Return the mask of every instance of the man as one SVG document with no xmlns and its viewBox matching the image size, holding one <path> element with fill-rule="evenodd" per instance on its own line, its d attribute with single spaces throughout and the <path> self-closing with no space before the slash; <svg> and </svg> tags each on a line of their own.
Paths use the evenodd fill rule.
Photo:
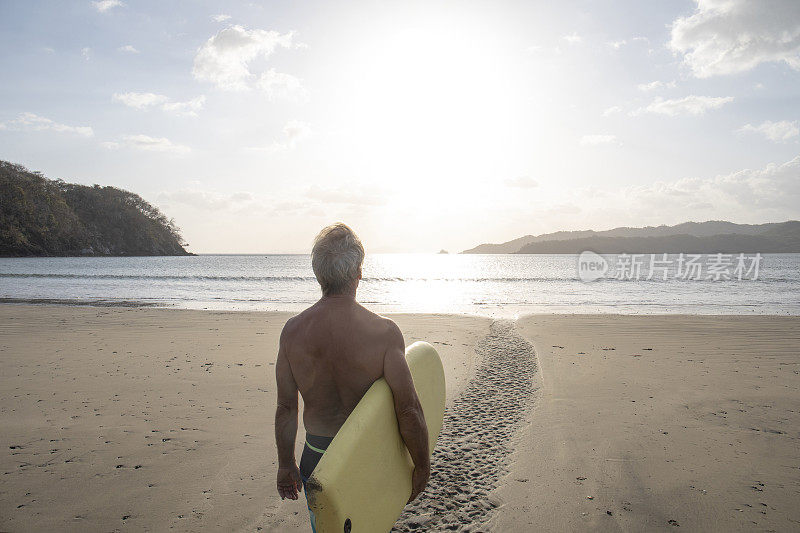
<svg viewBox="0 0 800 533">
<path fill-rule="evenodd" d="M 338 223 L 323 229 L 315 239 L 312 251 L 312 267 L 322 290 L 322 298 L 312 306 L 288 321 L 282 331 L 276 365 L 277 403 L 275 430 L 279 461 L 277 488 L 281 497 L 295 500 L 335 435 L 372 383 L 383 376 L 392 391 L 399 430 L 414 463 L 410 503 L 424 489 L 430 474 L 427 426 L 405 357 L 405 346 L 402 334 L 394 322 L 369 311 L 356 302 L 356 292 L 361 278 L 364 249 L 356 234 L 346 224 Z M 298 412 L 298 390 L 304 401 L 303 419 L 306 432 L 306 441 L 298 469 L 294 454 Z"/>
</svg>

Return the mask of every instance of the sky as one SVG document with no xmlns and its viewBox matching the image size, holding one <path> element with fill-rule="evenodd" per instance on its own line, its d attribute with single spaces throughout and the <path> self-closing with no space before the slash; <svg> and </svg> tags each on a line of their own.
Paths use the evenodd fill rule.
<svg viewBox="0 0 800 533">
<path fill-rule="evenodd" d="M 723 219 L 746 224 L 800 219 L 800 3 L 795 0 L 559 1 L 252 2 L 76 0 L 0 2 L 0 158 L 66 181 L 115 186 L 136 192 L 174 219 L 194 253 L 307 253 L 316 231 L 331 222 L 345 221 L 361 236 L 368 253 L 459 251 L 483 243 L 554 231 L 653 225 Z"/>
</svg>

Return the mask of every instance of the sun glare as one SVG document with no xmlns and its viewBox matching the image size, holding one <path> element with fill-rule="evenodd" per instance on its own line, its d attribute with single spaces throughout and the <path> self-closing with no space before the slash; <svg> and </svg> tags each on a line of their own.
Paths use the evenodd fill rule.
<svg viewBox="0 0 800 533">
<path fill-rule="evenodd" d="M 509 97 L 513 90 L 513 84 L 499 49 L 499 35 L 484 27 L 428 23 L 401 27 L 383 34 L 363 57 L 361 80 L 353 94 L 355 115 L 351 119 L 363 136 L 364 150 L 378 161 L 393 161 L 397 177 L 427 181 L 433 176 L 439 179 L 465 178 L 464 169 L 474 174 L 493 167 L 505 148 L 512 118 Z"/>
</svg>

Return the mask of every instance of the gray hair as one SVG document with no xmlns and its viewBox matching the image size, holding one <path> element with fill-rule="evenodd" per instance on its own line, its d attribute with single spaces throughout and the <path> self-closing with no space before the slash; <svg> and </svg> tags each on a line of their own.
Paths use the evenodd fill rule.
<svg viewBox="0 0 800 533">
<path fill-rule="evenodd" d="M 322 229 L 316 237 L 312 250 L 312 267 L 315 275 L 322 289 L 323 295 L 334 295 L 343 293 L 358 278 L 360 269 L 365 255 L 363 245 L 352 229 L 343 223 L 339 222 Z"/>
</svg>

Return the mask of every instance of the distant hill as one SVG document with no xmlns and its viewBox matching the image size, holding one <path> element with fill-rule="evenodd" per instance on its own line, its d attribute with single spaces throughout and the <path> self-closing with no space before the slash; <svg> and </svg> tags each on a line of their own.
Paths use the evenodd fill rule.
<svg viewBox="0 0 800 533">
<path fill-rule="evenodd" d="M 470 254 L 511 254 L 581 253 L 586 250 L 604 253 L 749 253 L 800 252 L 800 222 L 796 221 L 755 225 L 739 224 L 723 221 L 689 222 L 676 225 L 638 228 L 623 227 L 598 232 L 590 230 L 569 232 L 565 231 L 535 236 L 530 235 L 500 244 L 483 244 L 461 253 Z"/>
<path fill-rule="evenodd" d="M 0 160 L 0 256 L 76 256 L 80 255 L 119 256 L 190 255 L 186 250 L 178 228 L 163 213 L 134 193 L 108 186 L 88 186 L 47 179 L 38 172 L 31 172 L 22 166 Z"/>
</svg>

